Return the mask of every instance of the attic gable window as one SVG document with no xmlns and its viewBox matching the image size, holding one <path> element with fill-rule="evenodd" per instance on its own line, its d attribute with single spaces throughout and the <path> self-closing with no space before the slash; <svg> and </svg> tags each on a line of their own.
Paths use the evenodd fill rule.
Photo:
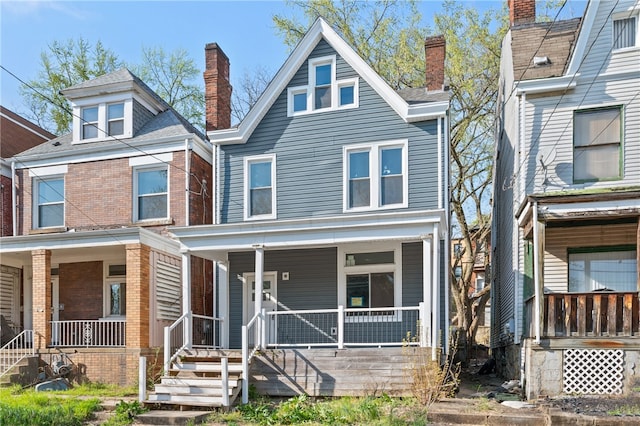
<svg viewBox="0 0 640 426">
<path fill-rule="evenodd" d="M 633 16 L 626 18 L 613 20 L 613 48 L 614 50 L 634 47 L 638 45 L 637 16 Z"/>
<path fill-rule="evenodd" d="M 108 131 L 109 136 L 115 136 L 124 134 L 124 104 L 122 103 L 108 105 L 107 109 Z"/>
<path fill-rule="evenodd" d="M 327 56 L 308 60 L 308 85 L 288 88 L 288 116 L 292 116 L 350 108 L 358 108 L 358 78 L 337 80 L 336 55 Z"/>
<path fill-rule="evenodd" d="M 82 139 L 92 139 L 98 137 L 98 107 L 91 107 L 89 108 L 84 108 L 82 111 L 83 128 L 82 133 Z"/>
</svg>

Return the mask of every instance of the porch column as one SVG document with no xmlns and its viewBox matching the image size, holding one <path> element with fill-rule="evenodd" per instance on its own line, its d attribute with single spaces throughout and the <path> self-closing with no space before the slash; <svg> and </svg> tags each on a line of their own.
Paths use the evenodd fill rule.
<svg viewBox="0 0 640 426">
<path fill-rule="evenodd" d="M 32 251 L 32 277 L 33 299 L 33 331 L 36 333 L 34 337 L 34 347 L 39 348 L 45 348 L 51 341 L 51 329 L 50 322 L 52 318 L 52 299 L 51 276 L 51 250 L 40 249 Z"/>
<path fill-rule="evenodd" d="M 182 315 L 193 313 L 192 312 L 191 306 L 192 296 L 190 281 L 191 283 L 191 256 L 188 250 L 186 250 L 181 252 L 182 284 Z M 192 321 L 189 319 L 183 323 L 183 330 L 184 342 L 190 350 L 192 346 Z"/>
<path fill-rule="evenodd" d="M 432 360 L 436 360 L 438 354 L 440 327 L 440 263 L 440 258 L 438 224 L 433 224 L 433 236 L 432 240 L 433 244 L 432 251 L 433 258 L 432 263 L 432 285 L 433 289 L 432 298 L 432 338 Z"/>
<path fill-rule="evenodd" d="M 262 313 L 263 276 L 264 272 L 264 247 L 261 245 L 255 245 L 255 277 L 254 304 L 254 314 Z M 264 347 L 267 343 L 262 339 L 264 335 L 263 330 L 266 325 L 266 318 L 263 317 L 258 320 L 258 325 L 256 337 L 256 341 L 260 341 L 260 347 Z"/>
<path fill-rule="evenodd" d="M 126 245 L 126 344 L 127 348 L 149 348 L 150 322 L 149 318 L 150 316 L 149 308 L 150 298 L 150 248 L 143 244 L 136 243 Z"/>
<path fill-rule="evenodd" d="M 218 310 L 217 317 L 223 319 L 220 331 L 220 345 L 224 348 L 229 348 L 229 266 L 228 262 L 216 262 L 218 274 L 217 278 L 218 300 Z"/>
<path fill-rule="evenodd" d="M 638 218 L 637 233 L 637 245 L 636 249 L 637 257 L 637 290 L 640 290 L 640 217 Z"/>
<path fill-rule="evenodd" d="M 423 291 L 424 311 L 425 317 L 422 326 L 428 329 L 422 334 L 427 337 L 428 341 L 420 343 L 425 346 L 432 344 L 431 339 L 433 325 L 432 314 L 432 289 L 430 283 L 432 272 L 431 264 L 433 255 L 432 252 L 432 235 L 427 236 L 423 236 L 422 240 L 423 244 L 423 255 L 422 259 L 423 271 Z"/>
<path fill-rule="evenodd" d="M 254 290 L 255 298 L 255 308 L 254 312 L 257 313 L 261 312 L 262 308 L 263 279 L 264 269 L 264 247 L 261 245 L 254 246 L 255 250 L 255 292 Z"/>
<path fill-rule="evenodd" d="M 545 227 L 544 223 L 539 222 L 538 213 L 538 205 L 535 201 L 533 208 L 533 245 L 534 281 L 535 302 L 534 307 L 534 316 L 535 342 L 540 343 L 542 332 L 542 328 L 544 309 L 544 253 Z"/>
</svg>

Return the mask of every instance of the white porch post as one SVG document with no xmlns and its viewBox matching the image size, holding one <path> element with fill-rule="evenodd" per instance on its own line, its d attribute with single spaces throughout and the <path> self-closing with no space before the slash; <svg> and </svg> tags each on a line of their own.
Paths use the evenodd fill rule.
<svg viewBox="0 0 640 426">
<path fill-rule="evenodd" d="M 432 344 L 430 337 L 433 324 L 431 308 L 432 304 L 432 298 L 430 281 L 432 276 L 432 270 L 431 266 L 432 258 L 432 236 L 424 236 L 422 240 L 423 242 L 423 256 L 422 260 L 423 266 L 423 289 L 424 315 L 423 328 L 425 328 L 423 335 L 428 337 L 429 341 L 421 342 L 421 346 L 427 346 Z"/>
<path fill-rule="evenodd" d="M 188 250 L 184 250 L 181 254 L 182 278 L 182 314 L 191 314 L 191 287 L 190 283 L 191 279 L 190 272 L 191 274 L 191 256 Z M 184 342 L 188 348 L 192 348 L 192 334 L 190 317 L 184 324 Z"/>
<path fill-rule="evenodd" d="M 432 265 L 432 282 L 433 290 L 431 302 L 432 302 L 432 354 L 432 360 L 436 360 L 437 358 L 440 328 L 440 249 L 439 251 L 440 242 L 438 228 L 438 224 L 434 224 L 433 230 L 432 249 L 432 254 L 433 258 Z"/>
<path fill-rule="evenodd" d="M 258 314 L 262 312 L 263 277 L 264 273 L 264 247 L 261 245 L 255 245 L 255 288 L 254 293 L 255 297 L 254 313 Z M 259 324 L 257 337 L 262 336 L 261 329 L 266 326 L 264 317 L 257 322 Z"/>
<path fill-rule="evenodd" d="M 220 344 L 222 348 L 229 348 L 229 266 L 228 262 L 217 262 L 218 280 L 217 279 L 218 299 L 218 310 L 217 317 L 223 320 L 220 331 Z"/>
<path fill-rule="evenodd" d="M 542 275 L 544 271 L 542 265 L 543 260 L 542 258 L 543 252 L 540 239 L 541 235 L 541 228 L 538 219 L 538 204 L 536 200 L 533 206 L 533 240 L 534 288 L 535 299 L 534 310 L 535 343 L 540 344 L 542 332 L 541 328 L 542 326 L 541 320 L 542 314 L 542 307 L 544 303 L 543 297 L 543 279 Z"/>
</svg>

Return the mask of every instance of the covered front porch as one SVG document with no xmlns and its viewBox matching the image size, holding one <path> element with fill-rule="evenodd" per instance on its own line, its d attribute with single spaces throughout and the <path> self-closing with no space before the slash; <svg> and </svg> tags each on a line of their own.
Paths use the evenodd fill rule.
<svg viewBox="0 0 640 426">
<path fill-rule="evenodd" d="M 519 221 L 524 239 L 524 263 L 522 321 L 522 370 L 527 397 L 532 398 L 570 393 L 599 394 L 619 394 L 630 390 L 640 378 L 632 367 L 640 360 L 640 256 L 640 195 L 637 191 L 532 196 L 520 213 Z"/>
<path fill-rule="evenodd" d="M 3 272 L 10 271 L 11 278 L 2 289 L 2 315 L 11 321 L 13 334 L 21 347 L 30 346 L 39 356 L 70 354 L 85 366 L 85 377 L 89 379 L 103 378 L 102 370 L 106 368 L 116 372 L 124 361 L 133 372 L 137 370 L 138 357 L 130 350 L 146 353 L 148 349 L 163 344 L 163 328 L 179 317 L 182 309 L 181 286 L 181 269 L 178 245 L 175 241 L 144 229 L 133 228 L 42 234 L 3 238 L 1 250 Z M 110 382 L 119 383 L 137 377 L 128 375 L 110 377 Z M 9 352 L 16 349 L 9 345 L 1 350 Z"/>
</svg>

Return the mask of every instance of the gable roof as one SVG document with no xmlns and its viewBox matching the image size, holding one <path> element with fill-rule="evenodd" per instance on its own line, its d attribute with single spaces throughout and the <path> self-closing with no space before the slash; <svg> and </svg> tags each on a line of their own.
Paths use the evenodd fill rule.
<svg viewBox="0 0 640 426">
<path fill-rule="evenodd" d="M 246 143 L 256 127 L 302 65 L 319 41 L 323 39 L 380 95 L 401 118 L 407 122 L 414 122 L 432 119 L 444 115 L 449 107 L 448 93 L 444 101 L 441 94 L 432 98 L 424 97 L 417 101 L 409 102 L 391 88 L 338 34 L 328 23 L 319 17 L 296 46 L 291 54 L 276 74 L 254 106 L 236 128 L 216 130 L 207 132 L 208 137 L 213 143 L 224 144 Z"/>
<path fill-rule="evenodd" d="M 519 81 L 563 76 L 567 68 L 577 37 L 580 26 L 581 18 L 575 18 L 570 20 L 520 25 L 511 29 L 513 65 L 514 79 Z M 534 57 L 548 57 L 549 64 L 539 65 L 534 64 Z"/>
<path fill-rule="evenodd" d="M 33 147 L 55 138 L 55 135 L 51 133 L 0 105 L 0 156 L 3 158 L 8 158 Z"/>
</svg>

